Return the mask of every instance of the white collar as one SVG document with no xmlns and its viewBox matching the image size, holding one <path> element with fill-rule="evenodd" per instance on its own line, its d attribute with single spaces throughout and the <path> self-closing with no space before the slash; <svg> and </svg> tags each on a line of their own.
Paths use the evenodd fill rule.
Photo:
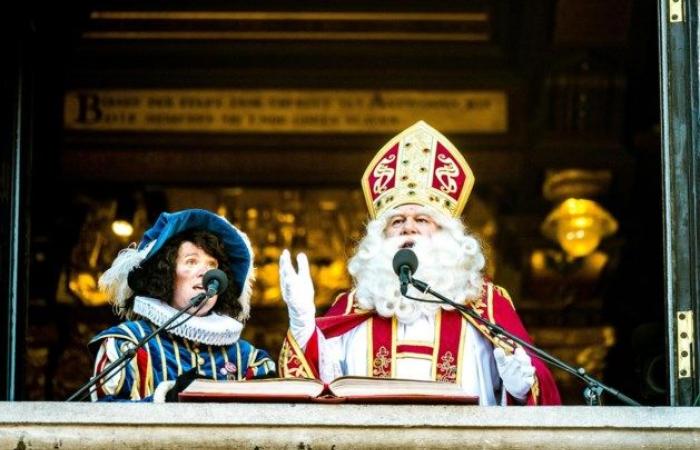
<svg viewBox="0 0 700 450">
<path fill-rule="evenodd" d="M 228 316 L 213 312 L 205 316 L 192 316 L 185 313 L 173 323 L 176 324 L 188 319 L 185 323 L 167 331 L 170 333 L 186 339 L 208 345 L 229 345 L 238 341 L 243 327 L 242 323 Z M 178 310 L 160 300 L 136 295 L 133 312 L 160 326 L 168 321 Z"/>
</svg>

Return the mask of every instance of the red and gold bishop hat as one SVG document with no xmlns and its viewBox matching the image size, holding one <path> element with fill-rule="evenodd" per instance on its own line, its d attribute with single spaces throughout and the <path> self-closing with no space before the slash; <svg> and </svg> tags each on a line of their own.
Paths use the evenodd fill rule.
<svg viewBox="0 0 700 450">
<path fill-rule="evenodd" d="M 459 150 L 439 132 L 423 121 L 419 121 L 396 136 L 381 148 L 366 169 L 362 179 L 362 186 L 371 218 L 376 218 L 384 212 L 395 207 L 406 204 L 416 204 L 432 207 L 452 217 L 460 217 L 475 181 L 472 171 Z"/>
</svg>

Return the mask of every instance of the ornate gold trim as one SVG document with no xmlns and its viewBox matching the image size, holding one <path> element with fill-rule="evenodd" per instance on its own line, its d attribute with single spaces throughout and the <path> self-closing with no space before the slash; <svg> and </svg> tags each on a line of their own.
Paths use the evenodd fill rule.
<svg viewBox="0 0 700 450">
<path fill-rule="evenodd" d="M 400 352 L 396 354 L 396 359 L 424 359 L 429 361 L 433 361 L 433 357 L 430 355 L 418 353 L 408 352 Z"/>
<path fill-rule="evenodd" d="M 463 316 L 460 322 L 460 339 L 458 349 L 458 357 L 457 367 L 456 382 L 460 387 L 462 384 L 462 362 L 464 359 L 464 352 L 465 342 L 467 338 L 466 331 L 467 324 Z"/>
<path fill-rule="evenodd" d="M 457 355 L 453 355 L 451 351 L 446 351 L 441 357 L 441 362 L 439 366 L 442 370 L 442 371 L 437 381 L 442 382 L 450 382 L 452 381 L 457 382 L 456 378 L 458 370 L 459 363 Z"/>
<path fill-rule="evenodd" d="M 199 368 L 199 363 L 198 356 L 199 356 L 191 347 L 187 339 L 181 339 L 190 355 L 190 362 L 192 367 L 196 367 Z"/>
<path fill-rule="evenodd" d="M 353 288 L 348 294 L 348 298 L 346 307 L 345 311 L 345 315 L 347 315 L 351 313 L 353 309 L 354 303 L 355 291 Z"/>
<path fill-rule="evenodd" d="M 373 374 L 374 355 L 373 338 L 373 322 L 374 318 L 370 317 L 366 322 L 366 330 L 367 336 L 366 340 L 367 344 L 367 348 L 366 352 L 367 358 L 367 376 L 372 378 Z"/>
<path fill-rule="evenodd" d="M 288 331 L 287 338 L 288 345 L 291 347 L 290 352 L 295 358 L 299 360 L 301 366 L 306 375 L 307 378 L 313 378 L 313 372 L 310 367 L 303 352 L 298 345 L 291 332 L 292 331 Z M 287 359 L 284 366 L 287 371 L 289 360 Z"/>
<path fill-rule="evenodd" d="M 236 362 L 237 366 L 239 366 L 241 361 L 241 356 L 240 341 L 236 342 Z M 237 367 L 237 378 L 238 380 L 242 380 L 245 375 L 245 374 L 241 373 L 244 371 L 239 367 Z"/>
<path fill-rule="evenodd" d="M 392 317 L 391 343 L 392 347 L 391 352 L 391 376 L 392 378 L 396 376 L 396 366 L 397 344 L 397 327 L 398 321 L 395 315 Z"/>
<path fill-rule="evenodd" d="M 414 340 L 400 340 L 397 345 L 412 345 L 428 347 L 432 347 L 434 344 L 434 340 L 432 341 L 424 340 L 426 341 Z"/>
<path fill-rule="evenodd" d="M 159 334 L 156 334 L 155 339 L 156 339 L 156 343 L 158 347 L 161 360 L 162 372 L 163 376 L 163 380 L 168 380 L 167 366 L 164 348 Z"/>
<path fill-rule="evenodd" d="M 493 285 L 494 289 L 496 289 L 501 296 L 507 300 L 510 304 L 513 310 L 515 310 L 516 309 L 510 295 L 506 289 L 502 287 L 497 285 Z"/>
<path fill-rule="evenodd" d="M 372 366 L 372 376 L 382 378 L 393 377 L 394 367 L 394 355 L 390 354 L 388 350 L 384 346 L 380 346 L 377 351 L 377 354 L 373 355 Z M 386 366 L 389 365 L 389 370 L 387 373 Z"/>
<path fill-rule="evenodd" d="M 461 153 L 444 135 L 421 120 L 404 130 L 385 144 L 375 155 L 365 170 L 361 182 L 363 192 L 370 216 L 373 220 L 386 211 L 404 204 L 418 204 L 436 209 L 454 217 L 460 216 L 469 197 L 475 181 L 473 172 Z M 438 144 L 442 145 L 449 153 L 450 163 L 456 165 L 464 172 L 465 184 L 456 187 L 459 191 L 459 196 L 456 200 L 446 192 L 432 186 Z M 374 201 L 369 179 L 378 164 L 392 147 L 397 147 L 396 158 L 396 168 L 393 174 L 394 187 L 381 192 Z M 425 154 L 418 153 L 419 158 L 406 156 L 407 149 L 406 138 L 427 135 L 431 138 L 430 148 L 425 148 Z M 420 166 L 426 163 L 431 167 Z M 443 180 L 438 175 L 437 180 Z"/>
<path fill-rule="evenodd" d="M 436 315 L 434 330 L 433 347 L 433 351 L 431 359 L 431 373 L 431 379 L 436 381 L 437 371 L 438 361 L 437 361 L 440 348 L 440 343 L 442 320 L 442 314 L 439 309 Z"/>
</svg>

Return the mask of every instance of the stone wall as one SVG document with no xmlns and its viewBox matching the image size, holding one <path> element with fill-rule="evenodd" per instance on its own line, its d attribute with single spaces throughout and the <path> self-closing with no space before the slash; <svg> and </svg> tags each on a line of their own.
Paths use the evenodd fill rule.
<svg viewBox="0 0 700 450">
<path fill-rule="evenodd" d="M 592 449 L 683 448 L 700 448 L 700 408 L 641 407 L 571 407 L 511 408 L 444 405 L 383 405 L 252 403 L 142 404 L 133 403 L 107 404 L 40 402 L 0 403 L 0 449 L 155 449 L 292 448 L 296 449 L 327 448 L 452 448 L 547 449 L 584 448 Z"/>
</svg>

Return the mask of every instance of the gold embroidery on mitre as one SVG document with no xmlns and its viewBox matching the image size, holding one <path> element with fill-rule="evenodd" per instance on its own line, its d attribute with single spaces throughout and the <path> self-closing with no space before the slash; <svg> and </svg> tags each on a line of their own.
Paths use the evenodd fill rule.
<svg viewBox="0 0 700 450">
<path fill-rule="evenodd" d="M 431 207 L 452 217 L 461 215 L 474 183 L 474 176 L 469 166 L 459 150 L 439 132 L 423 121 L 419 121 L 393 138 L 379 150 L 365 171 L 362 180 L 362 186 L 370 216 L 374 219 L 384 212 L 404 204 L 417 204 Z"/>
<path fill-rule="evenodd" d="M 395 174 L 395 170 L 389 166 L 396 158 L 396 155 L 389 155 L 381 160 L 374 170 L 372 175 L 376 178 L 372 187 L 372 192 L 376 194 L 381 194 L 387 190 L 387 186 Z"/>
<path fill-rule="evenodd" d="M 450 194 L 456 193 L 458 188 L 456 178 L 460 173 L 453 159 L 443 155 L 438 155 L 439 160 L 445 164 L 443 166 L 435 170 L 435 174 L 436 178 L 440 184 L 443 192 Z"/>
</svg>

